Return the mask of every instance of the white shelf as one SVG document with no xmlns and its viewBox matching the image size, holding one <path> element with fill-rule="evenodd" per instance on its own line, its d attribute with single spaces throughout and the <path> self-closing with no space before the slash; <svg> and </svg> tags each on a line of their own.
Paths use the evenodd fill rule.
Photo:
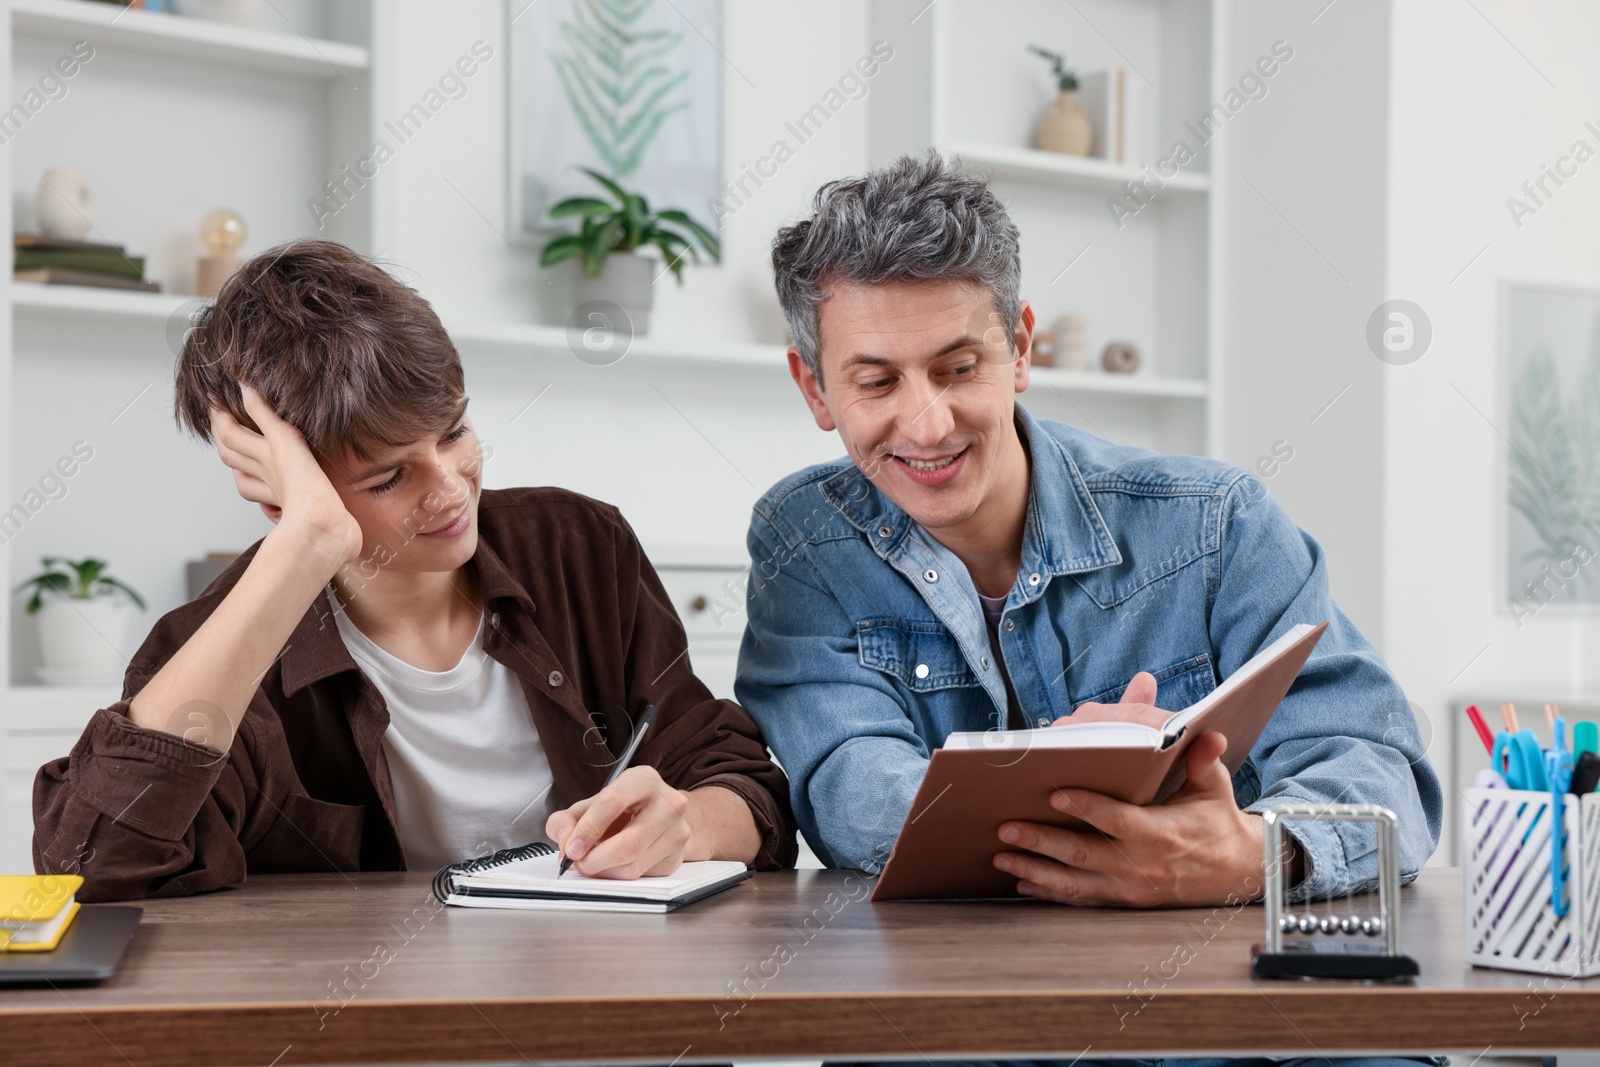
<svg viewBox="0 0 1600 1067">
<path fill-rule="evenodd" d="M 239 67 L 311 80 L 331 80 L 369 69 L 369 49 L 358 45 L 225 24 L 160 12 L 149 12 L 91 0 L 11 0 L 14 35 L 84 35 L 92 32 L 94 43 L 228 67 Z"/>
<path fill-rule="evenodd" d="M 946 145 L 946 151 L 958 155 L 968 170 L 985 172 L 998 177 L 1016 178 L 1088 193 L 1122 194 L 1125 181 L 1147 182 L 1152 174 L 1165 183 L 1165 188 L 1157 191 L 1190 194 L 1205 194 L 1210 190 L 1209 176 L 1180 170 L 1173 178 L 1164 178 L 1152 167 L 1148 175 L 1141 167 L 1089 157 L 1072 156 L 1034 149 L 961 143 Z"/>
<path fill-rule="evenodd" d="M 775 344 L 716 342 L 698 343 L 684 339 L 668 340 L 635 337 L 618 366 L 631 363 L 634 368 L 651 364 L 700 365 L 789 375 L 785 346 Z M 1175 399 L 1203 399 L 1207 394 L 1206 382 L 1195 379 L 1102 373 L 1051 368 L 1033 368 L 1031 377 L 1034 388 L 1055 387 L 1072 392 Z M 476 349 L 572 360 L 576 359 L 566 328 L 526 324 L 475 324 L 449 330 L 452 337 L 463 350 Z"/>
<path fill-rule="evenodd" d="M 625 353 L 613 366 L 636 365 L 642 361 L 777 370 L 787 374 L 786 348 L 780 345 L 730 342 L 695 342 L 687 339 L 663 340 L 648 336 L 632 338 Z M 562 327 L 511 323 L 471 323 L 448 331 L 460 347 L 490 351 L 510 351 L 577 360 L 575 346 L 581 342 L 580 333 Z"/>
<path fill-rule="evenodd" d="M 12 282 L 11 289 L 13 309 L 19 314 L 58 315 L 74 317 L 87 316 L 109 319 L 129 319 L 165 322 L 185 305 L 198 299 L 193 295 L 142 292 L 67 285 L 46 285 L 34 283 Z"/>
<path fill-rule="evenodd" d="M 1201 379 L 1070 370 L 1057 368 L 1030 368 L 1030 391 L 1052 387 L 1075 392 L 1172 399 L 1205 399 L 1208 394 L 1207 383 Z"/>
<path fill-rule="evenodd" d="M 198 297 L 192 295 L 142 293 L 71 286 L 50 286 L 14 283 L 11 290 L 14 309 L 20 314 L 143 320 L 164 323 Z M 634 338 L 620 363 L 711 367 L 788 374 L 785 346 L 750 342 L 700 342 L 644 337 Z M 1056 387 L 1073 392 L 1173 399 L 1204 399 L 1208 392 L 1205 380 L 1136 374 L 1130 375 L 1036 367 L 1030 373 L 1034 388 Z M 476 323 L 448 330 L 453 340 L 465 351 L 521 354 L 548 358 L 577 359 L 571 345 L 579 342 L 564 327 L 509 323 Z"/>
</svg>

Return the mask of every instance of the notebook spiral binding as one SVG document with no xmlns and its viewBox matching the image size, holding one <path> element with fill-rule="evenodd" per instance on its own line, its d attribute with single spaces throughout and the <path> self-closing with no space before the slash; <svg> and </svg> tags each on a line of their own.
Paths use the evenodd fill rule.
<svg viewBox="0 0 1600 1067">
<path fill-rule="evenodd" d="M 487 856 L 464 861 L 443 867 L 435 874 L 432 885 L 432 893 L 439 902 L 444 903 L 455 890 L 453 878 L 457 875 L 474 873 L 511 863 L 539 856 L 554 854 L 557 850 L 550 844 L 543 842 L 533 842 L 526 845 L 499 850 Z"/>
</svg>

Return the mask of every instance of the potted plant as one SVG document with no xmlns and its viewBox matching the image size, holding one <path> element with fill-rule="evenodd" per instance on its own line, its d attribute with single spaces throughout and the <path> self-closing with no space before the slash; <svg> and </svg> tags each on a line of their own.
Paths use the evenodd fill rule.
<svg viewBox="0 0 1600 1067">
<path fill-rule="evenodd" d="M 578 306 L 596 300 L 614 303 L 628 315 L 634 334 L 647 334 L 657 267 L 656 259 L 636 255 L 640 249 L 654 246 L 679 282 L 683 283 L 682 268 L 688 258 L 700 263 L 700 247 L 715 261 L 720 261 L 720 242 L 714 234 L 677 208 L 652 211 L 644 196 L 629 192 L 607 176 L 587 168 L 581 168 L 613 198 L 573 197 L 557 202 L 547 212 L 552 220 L 579 219 L 579 232 L 556 235 L 544 247 L 540 263 L 545 266 L 576 258 L 581 268 L 574 282 L 573 301 Z"/>
<path fill-rule="evenodd" d="M 1050 62 L 1058 91 L 1057 98 L 1041 118 L 1036 132 L 1037 146 L 1043 150 L 1084 157 L 1089 153 L 1092 141 L 1092 127 L 1077 96 L 1078 80 L 1075 71 L 1067 67 L 1065 55 L 1032 44 L 1028 50 Z"/>
<path fill-rule="evenodd" d="M 45 557 L 40 561 L 44 570 L 14 587 L 14 594 L 32 591 L 24 610 L 37 617 L 42 664 L 37 671 L 41 680 L 49 684 L 87 684 L 118 680 L 125 665 L 122 650 L 131 616 L 129 602 L 144 611 L 146 603 L 135 590 L 106 573 L 106 561 L 91 558 L 75 561 L 57 557 Z"/>
</svg>

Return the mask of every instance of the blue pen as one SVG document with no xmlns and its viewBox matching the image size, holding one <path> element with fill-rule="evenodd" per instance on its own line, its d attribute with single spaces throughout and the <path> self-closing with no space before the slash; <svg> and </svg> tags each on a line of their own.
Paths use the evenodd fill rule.
<svg viewBox="0 0 1600 1067">
<path fill-rule="evenodd" d="M 1552 909 L 1558 917 L 1567 915 L 1570 903 L 1566 890 L 1564 877 L 1565 831 L 1565 796 L 1572 780 L 1573 758 L 1565 743 L 1565 721 L 1558 715 L 1552 719 L 1553 747 L 1544 753 L 1546 776 L 1551 797 L 1552 824 L 1551 829 L 1551 897 Z"/>
</svg>

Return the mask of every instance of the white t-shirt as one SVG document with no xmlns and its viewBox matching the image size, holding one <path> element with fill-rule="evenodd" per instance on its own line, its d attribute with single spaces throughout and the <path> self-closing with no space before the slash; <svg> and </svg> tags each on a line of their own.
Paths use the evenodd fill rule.
<svg viewBox="0 0 1600 1067">
<path fill-rule="evenodd" d="M 343 644 L 384 697 L 391 718 L 383 740 L 407 867 L 430 871 L 467 858 L 544 839 L 546 819 L 558 806 L 549 765 L 518 676 L 483 651 L 483 622 L 459 664 L 443 673 L 419 669 L 380 648 L 347 618 L 330 587 L 328 593 Z"/>
</svg>

